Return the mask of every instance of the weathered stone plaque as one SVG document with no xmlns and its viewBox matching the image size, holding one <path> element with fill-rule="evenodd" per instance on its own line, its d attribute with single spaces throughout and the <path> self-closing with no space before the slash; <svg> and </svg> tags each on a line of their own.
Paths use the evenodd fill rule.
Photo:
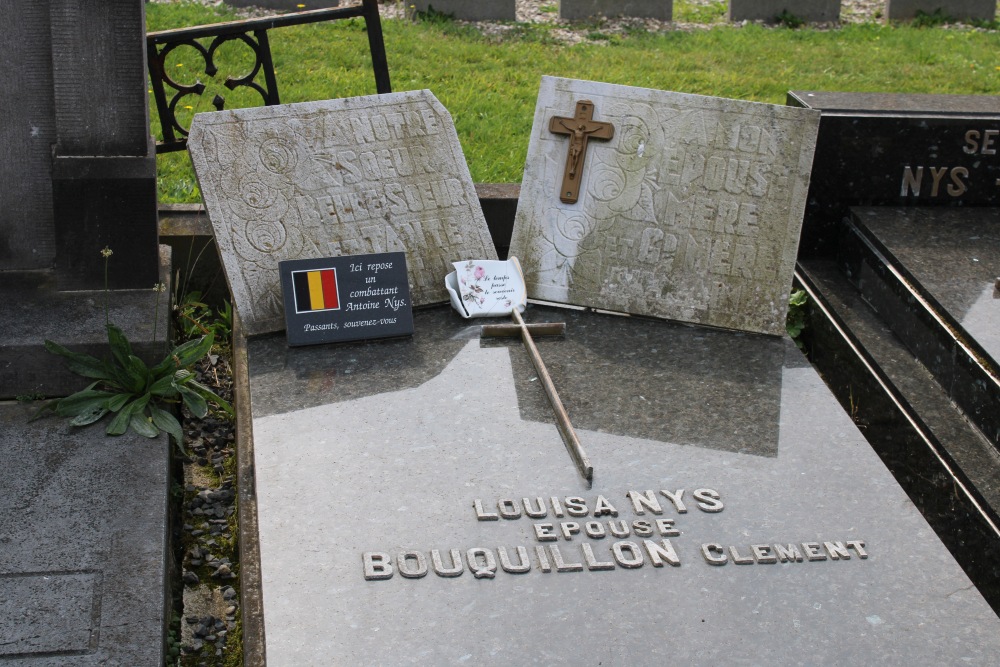
<svg viewBox="0 0 1000 667">
<path fill-rule="evenodd" d="M 468 257 L 497 258 L 450 115 L 428 90 L 384 95 L 200 114 L 194 119 L 188 144 L 236 306 L 249 335 L 283 329 L 284 323 L 278 265 L 280 260 L 401 251 L 406 252 L 414 306 L 448 300 L 443 281 L 453 262 Z"/>
<path fill-rule="evenodd" d="M 782 333 L 819 118 L 808 110 L 544 76 L 538 98 L 510 252 L 522 261 L 531 298 L 778 335 Z M 614 137 L 609 141 L 589 142 L 580 180 L 580 197 L 574 205 L 561 202 L 559 189 L 572 138 L 550 132 L 550 117 L 571 115 L 580 100 L 593 101 L 593 120 L 614 124 Z"/>
<path fill-rule="evenodd" d="M 416 311 L 413 338 L 312 348 L 287 348 L 280 334 L 248 341 L 261 580 L 267 664 L 301 666 L 343 664 L 490 665 L 798 664 L 865 664 L 888 654 L 894 664 L 986 664 L 1000 651 L 1000 622 L 791 341 L 667 322 L 530 306 L 526 321 L 566 321 L 566 337 L 537 342 L 595 470 L 592 486 L 581 477 L 562 442 L 541 386 L 520 343 L 478 338 L 464 319 L 442 307 Z"/>
</svg>

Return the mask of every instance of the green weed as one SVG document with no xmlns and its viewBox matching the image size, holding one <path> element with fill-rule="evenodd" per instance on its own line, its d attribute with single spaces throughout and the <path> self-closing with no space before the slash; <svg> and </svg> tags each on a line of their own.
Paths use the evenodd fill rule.
<svg viewBox="0 0 1000 667">
<path fill-rule="evenodd" d="M 807 325 L 807 316 L 808 298 L 807 293 L 803 290 L 794 290 L 789 297 L 789 307 L 786 318 L 786 331 L 800 349 L 804 347 L 800 336 Z"/>
<path fill-rule="evenodd" d="M 943 9 L 939 7 L 930 13 L 925 12 L 922 10 L 917 10 L 915 16 L 910 25 L 915 28 L 931 28 L 955 22 L 952 17 L 944 13 Z"/>
<path fill-rule="evenodd" d="M 210 334 L 214 339 L 224 345 L 230 339 L 232 332 L 232 305 L 226 300 L 221 308 L 215 309 L 203 302 L 201 292 L 195 291 L 186 294 L 174 307 L 176 323 L 180 334 L 184 339 L 188 339 Z"/>
<path fill-rule="evenodd" d="M 794 30 L 802 27 L 806 22 L 801 18 L 785 10 L 784 10 L 775 17 L 775 22 L 779 25 Z"/>
<path fill-rule="evenodd" d="M 101 252 L 105 270 L 105 311 L 110 359 L 98 359 L 88 354 L 74 352 L 51 340 L 44 340 L 46 351 L 64 357 L 69 371 L 94 381 L 83 389 L 67 397 L 51 400 L 40 408 L 31 419 L 37 419 L 47 412 L 69 419 L 70 426 L 81 427 L 91 425 L 112 414 L 105 434 L 115 436 L 131 431 L 153 439 L 165 430 L 183 452 L 184 435 L 172 408 L 181 402 L 196 418 L 206 416 L 209 401 L 232 415 L 232 406 L 198 381 L 191 369 L 212 349 L 214 338 L 212 333 L 182 343 L 168 352 L 161 362 L 152 367 L 136 356 L 126 335 L 109 320 L 110 291 L 107 286 L 108 264 L 113 251 L 106 246 Z M 158 283 L 154 288 L 158 297 L 154 313 L 153 340 L 156 340 L 160 296 L 166 286 Z"/>
</svg>

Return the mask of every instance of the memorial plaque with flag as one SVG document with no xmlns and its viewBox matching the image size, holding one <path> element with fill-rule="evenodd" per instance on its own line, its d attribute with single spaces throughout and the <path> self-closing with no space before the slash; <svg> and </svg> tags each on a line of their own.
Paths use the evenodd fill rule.
<svg viewBox="0 0 1000 667">
<path fill-rule="evenodd" d="M 405 253 L 395 252 L 326 258 L 283 261 L 279 263 L 284 298 L 287 339 L 290 346 L 401 336 L 413 333 L 412 307 L 406 270 Z"/>
</svg>

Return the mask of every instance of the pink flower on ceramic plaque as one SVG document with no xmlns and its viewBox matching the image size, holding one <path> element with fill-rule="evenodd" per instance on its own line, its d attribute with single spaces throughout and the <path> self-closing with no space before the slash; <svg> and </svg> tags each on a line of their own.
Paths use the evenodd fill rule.
<svg viewBox="0 0 1000 667">
<path fill-rule="evenodd" d="M 477 281 L 482 279 L 485 275 L 485 269 L 481 266 L 476 266 L 474 273 L 474 277 Z"/>
</svg>

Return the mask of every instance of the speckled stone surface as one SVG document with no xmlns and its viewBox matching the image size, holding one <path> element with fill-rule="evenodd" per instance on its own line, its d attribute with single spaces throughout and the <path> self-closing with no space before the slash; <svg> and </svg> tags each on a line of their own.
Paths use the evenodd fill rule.
<svg viewBox="0 0 1000 667">
<path fill-rule="evenodd" d="M 860 208 L 855 210 L 856 219 L 870 230 L 899 263 L 948 314 L 957 323 L 983 347 L 993 360 L 993 367 L 1000 370 L 1000 347 L 1000 293 L 997 282 L 1000 277 L 1000 208 L 929 209 L 925 208 Z"/>
<path fill-rule="evenodd" d="M 169 484 L 169 451 L 166 433 L 153 440 L 132 433 L 116 438 L 106 437 L 102 426 L 75 431 L 62 419 L 50 418 L 27 423 L 39 406 L 0 402 L 0 664 L 12 667 L 156 667 L 163 664 L 167 601 L 167 495 Z"/>
<path fill-rule="evenodd" d="M 509 254 L 521 259 L 530 298 L 782 336 L 820 114 L 812 110 L 543 76 L 537 101 Z M 593 121 L 614 124 L 614 135 L 605 141 L 588 140 L 583 154 L 577 146 L 581 139 L 565 132 L 582 132 L 572 119 L 579 103 L 589 100 Z M 580 197 L 573 203 L 564 203 L 563 176 L 574 171 L 573 155 L 585 155 L 574 178 Z"/>
<path fill-rule="evenodd" d="M 940 118 L 948 116 L 990 118 L 1000 114 L 998 96 L 980 95 L 952 95 L 897 93 L 866 93 L 823 91 L 790 91 L 789 96 L 796 104 L 834 114 L 839 113 L 861 115 L 868 114 L 898 116 L 908 115 Z"/>
<path fill-rule="evenodd" d="M 480 340 L 477 329 L 443 308 L 417 311 L 413 339 L 289 350 L 276 335 L 248 341 L 262 578 L 268 664 L 326 665 L 333 654 L 348 664 L 647 664 L 671 660 L 685 663 L 862 664 L 876 659 L 898 664 L 988 664 L 1000 649 L 1000 623 L 804 359 L 787 339 L 531 306 L 528 321 L 567 321 L 566 337 L 537 341 L 596 472 L 591 486 L 578 474 L 548 414 L 536 374 L 518 341 Z M 802 551 L 819 542 L 817 559 L 771 563 L 776 543 Z M 387 572 L 370 564 L 386 557 L 392 578 L 366 580 L 363 555 L 368 551 L 371 573 Z M 658 514 L 631 499 L 648 492 L 662 513 Z M 458 577 L 436 574 L 452 565 L 453 549 L 461 564 Z M 850 559 L 834 558 L 823 543 L 844 546 Z M 578 496 L 586 507 L 585 517 L 569 514 Z M 518 507 L 518 518 L 483 519 Z M 655 546 L 673 553 L 654 565 Z"/>
<path fill-rule="evenodd" d="M 448 301 L 442 276 L 453 269 L 450 263 L 464 259 L 496 259 L 496 254 L 450 114 L 427 90 L 198 114 L 192 124 L 188 145 L 233 298 L 248 336 L 285 329 L 278 265 L 281 260 L 405 251 L 413 305 Z"/>
</svg>

